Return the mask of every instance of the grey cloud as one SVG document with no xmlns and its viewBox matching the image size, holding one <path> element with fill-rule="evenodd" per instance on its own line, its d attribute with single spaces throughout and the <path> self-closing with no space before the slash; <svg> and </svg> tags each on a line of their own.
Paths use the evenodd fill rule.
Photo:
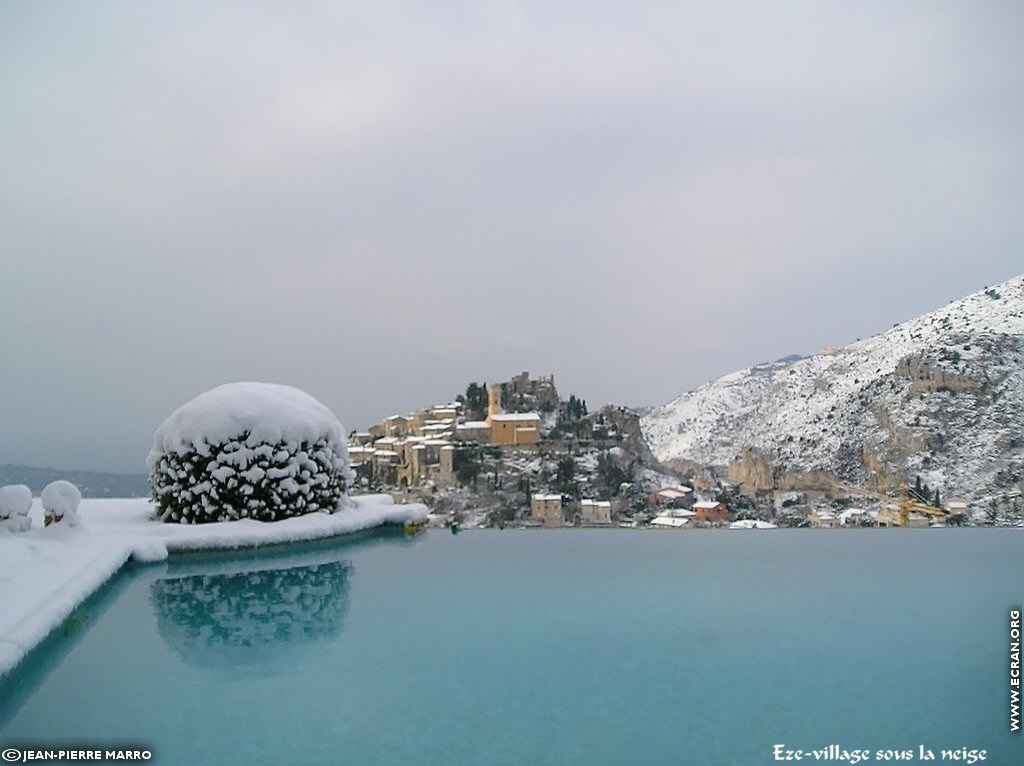
<svg viewBox="0 0 1024 766">
<path fill-rule="evenodd" d="M 1024 14 L 1017 3 L 639 3 L 252 4 L 6 4 L 0 12 L 0 96 L 9 117 L 0 128 L 0 245 L 5 298 L 0 303 L 0 461 L 128 470 L 140 469 L 153 430 L 174 407 L 208 387 L 252 377 L 299 385 L 321 398 L 351 427 L 458 392 L 470 380 L 500 380 L 522 369 L 554 373 L 561 388 L 597 402 L 660 403 L 712 377 L 764 359 L 852 341 L 1020 271 L 1021 151 Z"/>
</svg>

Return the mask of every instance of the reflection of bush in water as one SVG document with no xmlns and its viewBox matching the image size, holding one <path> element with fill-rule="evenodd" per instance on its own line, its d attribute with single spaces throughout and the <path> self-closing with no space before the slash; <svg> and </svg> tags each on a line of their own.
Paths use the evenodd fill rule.
<svg viewBox="0 0 1024 766">
<path fill-rule="evenodd" d="M 348 604 L 349 577 L 353 568 L 348 561 L 288 568 L 220 574 L 199 574 L 153 581 L 151 595 L 156 610 L 158 632 L 186 661 L 216 665 L 237 664 L 264 659 L 273 645 L 275 658 L 284 647 L 340 634 Z"/>
</svg>

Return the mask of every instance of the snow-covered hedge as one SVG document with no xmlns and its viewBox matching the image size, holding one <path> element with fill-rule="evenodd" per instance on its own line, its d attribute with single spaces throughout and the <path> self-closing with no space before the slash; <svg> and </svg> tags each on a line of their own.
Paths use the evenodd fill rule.
<svg viewBox="0 0 1024 766">
<path fill-rule="evenodd" d="M 306 393 L 292 387 L 265 383 L 244 382 L 224 385 L 202 394 L 175 411 L 158 429 L 147 462 L 150 472 L 151 495 L 161 520 L 182 523 L 204 523 L 248 518 L 269 521 L 320 511 L 333 513 L 344 499 L 353 476 L 348 461 L 344 427 L 328 408 Z"/>
</svg>

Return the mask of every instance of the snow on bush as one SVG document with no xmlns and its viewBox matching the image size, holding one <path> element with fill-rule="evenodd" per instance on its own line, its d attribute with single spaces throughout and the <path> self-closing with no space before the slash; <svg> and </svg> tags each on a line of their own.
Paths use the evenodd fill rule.
<svg viewBox="0 0 1024 766">
<path fill-rule="evenodd" d="M 265 522 L 320 511 L 333 513 L 344 498 L 353 473 L 349 467 L 344 427 L 327 407 L 304 392 L 289 386 L 251 382 L 226 384 L 202 394 L 176 410 L 157 430 L 148 460 L 152 498 L 162 521 L 185 523 L 203 523 L 251 518 Z"/>
<path fill-rule="evenodd" d="M 76 526 L 80 520 L 77 512 L 81 499 L 81 493 L 75 485 L 67 481 L 57 480 L 45 486 L 40 495 L 40 499 L 44 509 L 46 524 L 65 521 L 72 526 Z"/>
<path fill-rule="evenodd" d="M 25 485 L 7 485 L 0 488 L 0 526 L 14 531 L 23 531 L 28 529 L 31 523 L 28 515 L 32 502 L 32 494 L 30 488 Z"/>
<path fill-rule="evenodd" d="M 17 515 L 23 516 L 28 514 L 32 503 L 32 493 L 28 486 L 20 484 L 0 487 L 0 518 L 11 517 Z"/>
</svg>

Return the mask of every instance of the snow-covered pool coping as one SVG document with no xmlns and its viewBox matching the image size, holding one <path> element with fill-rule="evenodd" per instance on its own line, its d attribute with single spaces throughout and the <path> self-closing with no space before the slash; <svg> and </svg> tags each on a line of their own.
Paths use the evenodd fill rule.
<svg viewBox="0 0 1024 766">
<path fill-rule="evenodd" d="M 417 504 L 396 505 L 389 495 L 371 495 L 354 498 L 351 506 L 331 515 L 318 513 L 271 523 L 247 520 L 199 525 L 169 525 L 154 520 L 154 509 L 147 499 L 83 500 L 79 510 L 83 522 L 75 528 L 61 524 L 44 527 L 42 509 L 37 499 L 30 513 L 32 529 L 14 534 L 0 528 L 0 678 L 14 668 L 30 651 L 60 625 L 86 599 L 113 576 L 131 558 L 144 562 L 164 560 L 169 553 L 200 550 L 245 548 L 310 541 L 350 534 L 386 524 L 399 524 L 426 519 L 427 507 Z"/>
</svg>

